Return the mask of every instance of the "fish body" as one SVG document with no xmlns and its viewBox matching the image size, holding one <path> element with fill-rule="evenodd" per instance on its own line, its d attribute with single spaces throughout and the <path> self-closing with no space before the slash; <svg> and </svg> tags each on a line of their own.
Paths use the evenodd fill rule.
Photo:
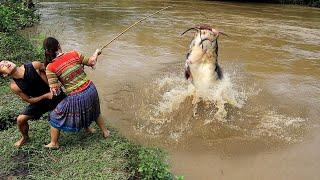
<svg viewBox="0 0 320 180">
<path fill-rule="evenodd" d="M 185 65 L 185 77 L 197 88 L 208 88 L 221 78 L 222 80 L 223 76 L 222 71 L 218 63 L 218 39 L 220 32 L 206 25 L 200 26 L 190 29 L 195 29 L 197 33 L 195 33 L 192 41 L 190 44 L 189 52 L 187 53 Z"/>
<path fill-rule="evenodd" d="M 217 110 L 214 116 L 217 120 L 225 121 L 225 117 L 227 116 L 227 112 L 225 108 L 225 104 L 229 104 L 233 106 L 237 106 L 238 104 L 235 98 L 229 88 L 228 84 L 223 79 L 223 75 L 222 70 L 219 64 L 218 57 L 218 52 L 219 48 L 218 43 L 218 39 L 220 34 L 225 35 L 224 33 L 213 28 L 207 25 L 200 25 L 186 30 L 183 34 L 190 30 L 194 30 L 196 31 L 190 44 L 189 50 L 186 57 L 185 66 L 185 76 L 193 85 L 195 87 L 192 96 L 192 104 L 194 105 L 193 112 L 194 116 L 196 116 L 198 107 L 200 101 L 202 101 L 207 105 L 213 102 Z M 204 124 L 212 122 L 209 118 Z"/>
</svg>

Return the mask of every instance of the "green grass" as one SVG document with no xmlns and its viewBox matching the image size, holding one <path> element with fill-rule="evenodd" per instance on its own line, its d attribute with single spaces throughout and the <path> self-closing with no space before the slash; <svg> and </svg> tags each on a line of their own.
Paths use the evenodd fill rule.
<svg viewBox="0 0 320 180">
<path fill-rule="evenodd" d="M 2 79 L 1 78 L 0 85 L 0 95 L 1 99 L 0 108 L 0 130 L 6 129 L 13 125 L 16 121 L 16 117 L 23 109 L 26 104 L 16 95 L 10 90 L 9 86 L 9 82 Z"/>
<path fill-rule="evenodd" d="M 103 139 L 101 134 L 97 133 L 93 135 L 88 135 L 83 132 L 79 133 L 62 133 L 60 140 L 60 144 L 61 148 L 58 150 L 47 150 L 42 146 L 50 141 L 49 126 L 46 120 L 41 120 L 30 123 L 30 142 L 26 145 L 18 149 L 13 147 L 13 143 L 18 140 L 20 135 L 16 128 L 11 128 L 0 133 L 0 144 L 1 148 L 0 155 L 3 158 L 0 167 L 2 176 L 16 176 L 22 178 L 42 179 L 47 178 L 51 179 L 58 178 L 64 179 L 67 178 L 78 178 L 82 179 L 86 178 L 120 179 L 127 179 L 130 175 L 126 169 L 126 159 L 119 154 L 118 150 L 122 143 L 127 143 L 124 139 L 120 138 L 116 133 L 112 133 L 111 137 L 107 140 Z"/>
<path fill-rule="evenodd" d="M 143 147 L 130 142 L 126 139 L 122 137 L 112 128 L 111 135 L 108 139 L 103 139 L 98 130 L 95 134 L 89 135 L 83 132 L 77 133 L 62 133 L 60 139 L 60 149 L 56 150 L 49 150 L 42 147 L 50 141 L 49 130 L 49 126 L 47 120 L 39 120 L 30 123 L 30 141 L 24 146 L 20 148 L 16 148 L 12 145 L 19 139 L 20 135 L 16 127 L 12 127 L 7 130 L 0 132 L 0 179 L 5 178 L 12 177 L 20 179 L 164 179 L 169 180 L 174 178 L 170 172 L 167 164 L 165 160 L 166 156 L 160 149 L 156 148 Z M 183 179 L 181 176 L 176 179 Z"/>
</svg>

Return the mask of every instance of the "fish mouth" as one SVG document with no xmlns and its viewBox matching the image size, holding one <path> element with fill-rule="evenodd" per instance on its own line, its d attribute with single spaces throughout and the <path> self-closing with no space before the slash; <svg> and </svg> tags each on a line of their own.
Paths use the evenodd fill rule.
<svg viewBox="0 0 320 180">
<path fill-rule="evenodd" d="M 219 36 L 221 34 L 227 36 L 228 36 L 227 34 L 222 31 L 219 31 L 215 29 L 208 25 L 204 24 L 205 25 L 200 25 L 193 27 L 190 28 L 184 31 L 181 35 L 181 36 L 188 32 L 192 30 L 194 30 L 198 32 L 202 30 L 208 30 L 215 34 L 215 35 Z"/>
</svg>

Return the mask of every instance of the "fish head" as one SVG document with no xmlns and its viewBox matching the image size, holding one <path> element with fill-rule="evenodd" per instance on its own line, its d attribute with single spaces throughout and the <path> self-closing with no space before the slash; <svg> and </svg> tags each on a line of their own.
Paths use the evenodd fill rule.
<svg viewBox="0 0 320 180">
<path fill-rule="evenodd" d="M 194 35 L 189 47 L 189 50 L 186 57 L 185 69 L 186 71 L 186 78 L 192 77 L 192 67 L 190 71 L 190 65 L 193 64 L 205 64 L 213 70 L 211 71 L 217 71 L 217 66 L 219 69 L 218 60 L 218 38 L 220 34 L 226 35 L 224 33 L 215 29 L 208 25 L 200 25 L 190 28 L 183 33 L 182 34 L 182 35 L 189 31 L 194 30 Z"/>
<path fill-rule="evenodd" d="M 218 54 L 218 41 L 217 41 L 220 34 L 226 35 L 224 33 L 215 29 L 208 25 L 199 25 L 188 29 L 188 30 L 182 33 L 182 35 L 189 31 L 194 30 L 195 32 L 192 40 L 190 44 L 188 53 L 187 54 L 187 61 L 190 63 L 200 62 L 207 61 L 214 61 Z"/>
</svg>

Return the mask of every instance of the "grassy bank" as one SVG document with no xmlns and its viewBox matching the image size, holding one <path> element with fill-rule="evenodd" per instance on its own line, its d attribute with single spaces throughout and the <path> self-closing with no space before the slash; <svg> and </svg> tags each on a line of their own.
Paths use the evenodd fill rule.
<svg viewBox="0 0 320 180">
<path fill-rule="evenodd" d="M 19 134 L 16 128 L 10 128 L 7 130 L 0 132 L 0 179 L 9 177 L 35 179 L 89 179 L 87 178 L 97 179 L 173 179 L 172 175 L 169 171 L 167 163 L 165 163 L 165 154 L 160 150 L 156 148 L 148 148 L 133 144 L 126 139 L 122 137 L 113 129 L 110 137 L 106 141 L 99 132 L 89 135 L 83 132 L 74 134 L 66 133 L 62 133 L 60 140 L 61 146 L 60 150 L 48 150 L 43 148 L 43 145 L 49 141 L 49 128 L 48 123 L 44 120 L 30 122 L 31 129 L 30 134 L 31 140 L 27 145 L 19 149 L 13 147 L 13 143 L 19 138 Z"/>
</svg>

